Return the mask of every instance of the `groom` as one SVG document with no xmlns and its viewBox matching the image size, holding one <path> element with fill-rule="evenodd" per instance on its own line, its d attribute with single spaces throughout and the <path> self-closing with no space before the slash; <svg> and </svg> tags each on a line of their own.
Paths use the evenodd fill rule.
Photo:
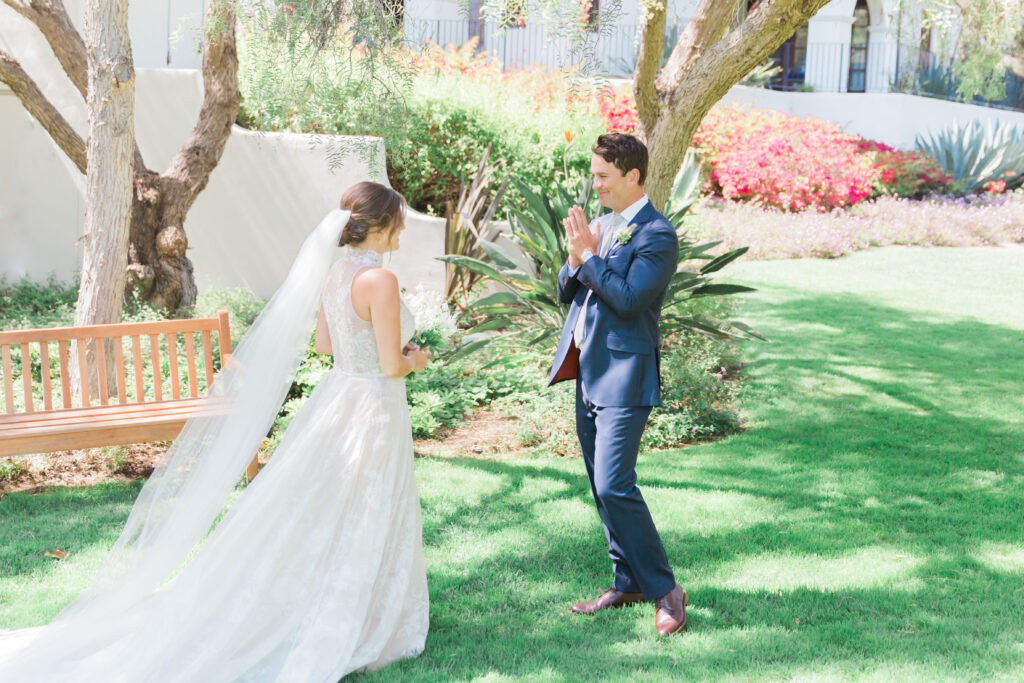
<svg viewBox="0 0 1024 683">
<path fill-rule="evenodd" d="M 652 407 L 660 404 L 659 349 L 659 317 L 664 295 L 678 264 L 678 236 L 668 220 L 654 209 L 643 189 L 649 156 L 645 145 L 632 135 L 612 133 L 599 136 L 592 155 L 591 172 L 600 205 L 612 210 L 588 223 L 582 208 L 573 206 L 564 222 L 570 255 L 558 276 L 558 296 L 562 303 L 571 304 L 548 384 L 575 378 L 577 433 L 593 496 L 608 539 L 614 577 L 613 586 L 593 600 L 572 605 L 573 613 L 588 614 L 645 601 L 654 601 L 656 630 L 664 637 L 685 628 L 687 595 L 676 582 L 652 518 L 637 486 L 635 469 L 641 438 Z"/>
</svg>

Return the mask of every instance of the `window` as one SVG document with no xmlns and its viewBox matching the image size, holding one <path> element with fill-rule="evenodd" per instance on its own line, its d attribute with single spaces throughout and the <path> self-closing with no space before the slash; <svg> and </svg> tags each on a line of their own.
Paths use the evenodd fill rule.
<svg viewBox="0 0 1024 683">
<path fill-rule="evenodd" d="M 866 0 L 859 0 L 854 10 L 854 20 L 851 31 L 850 60 L 848 87 L 848 92 L 866 92 L 866 71 L 868 51 L 868 28 L 870 24 L 870 15 Z"/>
</svg>

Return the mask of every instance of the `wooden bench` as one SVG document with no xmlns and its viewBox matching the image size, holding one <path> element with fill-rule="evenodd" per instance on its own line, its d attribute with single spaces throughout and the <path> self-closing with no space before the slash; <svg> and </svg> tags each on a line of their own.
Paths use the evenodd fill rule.
<svg viewBox="0 0 1024 683">
<path fill-rule="evenodd" d="M 222 365 L 231 357 L 231 344 L 227 311 L 220 310 L 217 317 L 120 324 L 10 331 L 0 331 L 0 370 L 2 374 L 4 412 L 0 416 L 0 456 L 114 445 L 176 438 L 187 419 L 212 407 L 211 399 L 199 396 L 198 367 L 201 358 L 206 388 L 214 381 L 213 336 L 216 332 Z M 96 396 L 90 389 L 86 345 L 90 339 L 95 343 Z M 18 383 L 13 373 L 12 348 L 16 346 L 21 358 L 20 406 L 15 400 Z M 111 345 L 116 392 L 108 388 L 108 355 L 98 350 Z M 76 362 L 80 380 L 76 397 L 71 385 L 69 367 Z M 258 466 L 255 457 L 246 470 L 247 479 L 254 477 Z M 59 378 L 52 377 L 51 358 L 57 361 Z M 38 366 L 30 360 L 33 344 L 38 351 Z M 37 386 L 41 389 L 41 402 L 33 395 Z M 183 338 L 184 354 L 179 353 L 179 335 Z M 143 340 L 148 341 L 148 355 L 143 353 Z M 32 374 L 39 369 L 38 385 Z M 151 372 L 152 381 L 147 381 L 146 372 Z M 167 359 L 166 377 L 162 364 Z M 195 335 L 200 337 L 198 353 Z M 183 383 L 181 362 L 185 365 Z M 55 343 L 56 355 L 50 350 Z"/>
</svg>

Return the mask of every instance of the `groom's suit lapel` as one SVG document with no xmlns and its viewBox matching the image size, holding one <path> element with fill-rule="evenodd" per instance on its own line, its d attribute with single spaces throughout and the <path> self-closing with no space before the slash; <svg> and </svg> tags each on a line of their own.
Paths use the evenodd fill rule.
<svg viewBox="0 0 1024 683">
<path fill-rule="evenodd" d="M 625 245 L 620 244 L 613 236 L 606 253 L 606 258 L 610 257 L 616 250 L 632 244 L 634 239 L 637 235 L 655 216 L 655 212 L 649 200 L 640 210 L 633 219 L 626 224 L 616 228 L 615 233 L 619 230 L 625 229 L 632 224 L 636 226 L 632 232 L 630 242 Z"/>
</svg>

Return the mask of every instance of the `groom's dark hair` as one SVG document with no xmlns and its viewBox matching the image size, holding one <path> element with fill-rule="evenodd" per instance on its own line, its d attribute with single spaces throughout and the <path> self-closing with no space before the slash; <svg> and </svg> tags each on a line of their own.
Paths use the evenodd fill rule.
<svg viewBox="0 0 1024 683">
<path fill-rule="evenodd" d="M 592 152 L 615 166 L 624 175 L 633 169 L 637 169 L 639 173 L 639 184 L 643 185 L 647 176 L 648 158 L 648 151 L 644 143 L 632 135 L 620 133 L 608 133 L 599 136 Z"/>
</svg>

